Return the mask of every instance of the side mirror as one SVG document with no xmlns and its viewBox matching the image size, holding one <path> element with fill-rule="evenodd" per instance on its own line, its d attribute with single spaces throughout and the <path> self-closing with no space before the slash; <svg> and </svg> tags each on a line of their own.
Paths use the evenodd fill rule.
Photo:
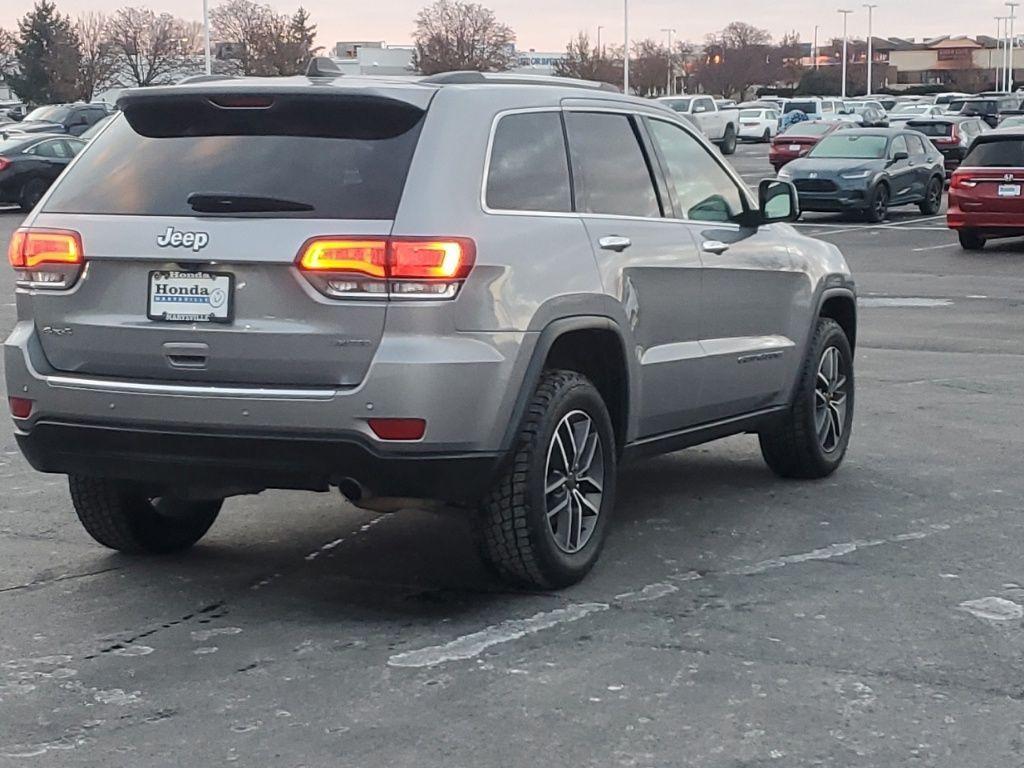
<svg viewBox="0 0 1024 768">
<path fill-rule="evenodd" d="M 799 198 L 795 187 L 791 182 L 778 179 L 763 179 L 758 186 L 759 207 L 758 211 L 752 211 L 741 224 L 749 226 L 758 226 L 771 223 L 796 221 L 800 216 Z"/>
<path fill-rule="evenodd" d="M 910 159 L 909 158 L 909 153 L 904 151 L 898 151 L 893 154 L 892 162 L 898 162 Z"/>
</svg>

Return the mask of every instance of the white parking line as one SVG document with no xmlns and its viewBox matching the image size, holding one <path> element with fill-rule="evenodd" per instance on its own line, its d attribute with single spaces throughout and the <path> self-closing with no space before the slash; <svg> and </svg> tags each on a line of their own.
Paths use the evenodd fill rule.
<svg viewBox="0 0 1024 768">
<path fill-rule="evenodd" d="M 955 242 L 938 245 L 925 247 L 921 247 L 912 249 L 913 252 L 921 252 L 942 249 L 946 248 L 955 247 L 960 244 L 956 242 Z"/>
</svg>

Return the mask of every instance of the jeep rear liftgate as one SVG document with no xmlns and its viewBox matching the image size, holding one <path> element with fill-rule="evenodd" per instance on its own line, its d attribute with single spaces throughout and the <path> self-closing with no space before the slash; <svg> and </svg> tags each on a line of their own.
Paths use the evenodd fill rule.
<svg viewBox="0 0 1024 768">
<path fill-rule="evenodd" d="M 76 171 L 56 187 L 32 227 L 63 232 L 80 243 L 79 272 L 66 287 L 39 285 L 29 299 L 46 358 L 58 370 L 88 375 L 224 383 L 355 386 L 363 379 L 383 333 L 388 297 L 387 286 L 333 273 L 328 284 L 299 266 L 309 244 L 318 238 L 343 236 L 372 261 L 372 245 L 388 239 L 427 106 L 360 92 L 310 90 L 286 92 L 226 90 L 200 94 L 164 89 L 126 99 L 123 112 L 81 159 Z"/>
</svg>

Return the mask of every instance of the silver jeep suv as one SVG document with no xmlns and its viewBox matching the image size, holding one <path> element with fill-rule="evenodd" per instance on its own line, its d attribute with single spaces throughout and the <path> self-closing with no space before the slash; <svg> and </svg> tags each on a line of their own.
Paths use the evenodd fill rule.
<svg viewBox="0 0 1024 768">
<path fill-rule="evenodd" d="M 798 214 L 795 192 L 787 182 L 763 181 L 756 200 L 710 144 L 665 107 L 581 82 L 460 73 L 416 80 L 353 78 L 240 79 L 128 91 L 117 116 L 74 161 L 13 237 L 8 257 L 17 273 L 17 324 L 4 347 L 9 402 L 21 450 L 36 470 L 69 475 L 72 502 L 83 525 L 97 542 L 124 552 L 157 553 L 185 549 L 204 536 L 228 496 L 274 488 L 340 491 L 356 505 L 383 510 L 442 503 L 469 510 L 484 558 L 503 579 L 538 588 L 562 587 L 582 579 L 597 559 L 614 511 L 617 467 L 624 461 L 744 432 L 757 432 L 768 466 L 783 477 L 821 478 L 837 468 L 848 446 L 854 395 L 855 293 L 847 265 L 835 246 L 801 236 L 785 222 Z"/>
</svg>

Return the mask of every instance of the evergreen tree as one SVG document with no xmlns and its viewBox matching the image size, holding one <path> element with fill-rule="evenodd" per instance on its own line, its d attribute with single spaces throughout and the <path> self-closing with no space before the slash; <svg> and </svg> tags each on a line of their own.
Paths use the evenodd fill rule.
<svg viewBox="0 0 1024 768">
<path fill-rule="evenodd" d="M 74 100 L 79 90 L 78 78 L 81 61 L 81 52 L 78 38 L 71 20 L 58 12 L 54 3 L 47 0 L 39 0 L 34 7 L 19 23 L 19 33 L 15 46 L 16 72 L 9 73 L 8 78 L 13 91 L 27 104 L 59 103 Z"/>
</svg>

